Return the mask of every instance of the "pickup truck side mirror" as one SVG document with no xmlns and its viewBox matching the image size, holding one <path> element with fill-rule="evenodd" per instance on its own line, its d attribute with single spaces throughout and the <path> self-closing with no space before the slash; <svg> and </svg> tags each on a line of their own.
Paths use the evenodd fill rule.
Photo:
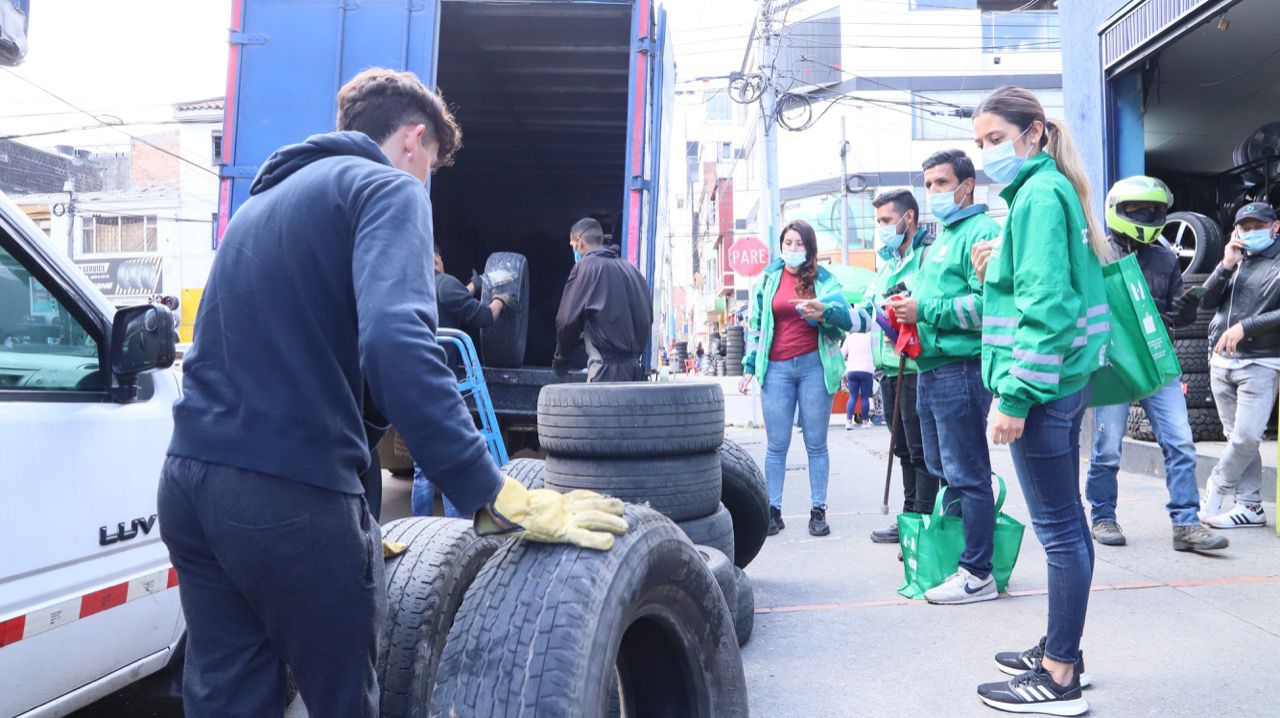
<svg viewBox="0 0 1280 718">
<path fill-rule="evenodd" d="M 175 361 L 177 337 L 171 311 L 163 305 L 148 304 L 123 308 L 117 311 L 113 319 L 109 359 L 111 370 L 116 380 L 117 387 L 114 391 L 116 401 L 131 401 L 137 398 L 137 376 L 146 371 L 168 368 Z"/>
</svg>

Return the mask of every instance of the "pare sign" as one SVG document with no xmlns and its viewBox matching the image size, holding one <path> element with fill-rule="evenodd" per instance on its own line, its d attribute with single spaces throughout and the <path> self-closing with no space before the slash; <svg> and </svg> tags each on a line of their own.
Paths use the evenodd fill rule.
<svg viewBox="0 0 1280 718">
<path fill-rule="evenodd" d="M 769 262 L 769 248 L 756 237 L 741 237 L 728 249 L 728 264 L 736 272 L 745 276 L 754 276 L 760 274 Z"/>
</svg>

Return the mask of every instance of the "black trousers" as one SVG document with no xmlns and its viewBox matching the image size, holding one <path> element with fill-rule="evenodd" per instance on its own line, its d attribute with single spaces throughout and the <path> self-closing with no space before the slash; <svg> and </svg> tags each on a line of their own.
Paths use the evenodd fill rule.
<svg viewBox="0 0 1280 718">
<path fill-rule="evenodd" d="M 594 383 L 599 382 L 632 382 L 645 380 L 643 369 L 638 359 L 626 359 L 622 360 L 605 360 L 598 362 L 588 362 L 588 382 Z"/>
<path fill-rule="evenodd" d="M 380 628 L 387 609 L 380 529 L 370 514 L 364 496 L 342 493 L 283 478 L 184 458 L 169 457 L 163 467 L 158 499 L 162 536 L 177 572 L 181 602 L 187 625 L 184 708 L 186 718 L 274 718 L 284 715 L 287 664 L 312 718 L 376 718 L 380 712 L 376 668 Z"/>
<path fill-rule="evenodd" d="M 891 428 L 897 433 L 897 440 L 893 453 L 899 458 L 902 471 L 904 496 L 903 513 L 931 513 L 940 485 L 939 479 L 931 475 L 927 468 L 919 414 L 916 407 L 917 374 L 907 374 L 899 377 L 885 377 L 881 382 L 882 403 L 886 420 L 891 421 L 897 392 L 902 394 L 897 425 Z"/>
</svg>

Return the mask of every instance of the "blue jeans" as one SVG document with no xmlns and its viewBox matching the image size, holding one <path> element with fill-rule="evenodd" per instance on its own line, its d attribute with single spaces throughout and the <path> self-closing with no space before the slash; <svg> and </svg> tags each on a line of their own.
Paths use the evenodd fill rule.
<svg viewBox="0 0 1280 718">
<path fill-rule="evenodd" d="M 1180 379 L 1174 379 L 1140 402 L 1150 420 L 1157 441 L 1164 455 L 1166 480 L 1169 496 L 1166 508 L 1174 526 L 1198 525 L 1197 513 L 1200 501 L 1196 477 L 1196 453 Z M 1118 489 L 1117 477 L 1129 411 L 1129 405 L 1114 405 L 1095 408 L 1094 442 L 1086 486 L 1086 496 L 1091 506 L 1091 519 L 1093 523 L 1103 520 L 1115 520 Z"/>
<path fill-rule="evenodd" d="M 769 362 L 762 389 L 762 404 L 767 436 L 765 469 L 770 505 L 780 509 L 785 476 L 786 458 L 792 436 L 792 420 L 798 411 L 802 429 L 802 436 L 808 456 L 811 500 L 812 507 L 825 507 L 829 472 L 829 458 L 827 439 L 833 396 L 827 390 L 824 371 L 819 355 L 816 351 L 789 360 Z"/>
<path fill-rule="evenodd" d="M 860 399 L 862 404 L 859 414 L 862 421 L 866 421 L 869 415 L 872 398 L 873 376 L 871 372 L 849 371 L 846 376 L 849 392 L 849 399 L 846 412 L 846 418 L 849 422 L 854 418 L 855 408 Z"/>
<path fill-rule="evenodd" d="M 948 500 L 959 499 L 965 539 L 965 548 L 959 563 L 975 576 L 983 580 L 991 574 L 994 545 L 995 511 L 990 457 L 986 437 L 986 421 L 993 395 L 984 388 L 981 373 L 981 360 L 976 358 L 943 366 L 918 374 L 916 396 L 925 458 L 929 473 L 940 478 L 948 488 Z"/>
<path fill-rule="evenodd" d="M 411 508 L 413 516 L 431 516 L 433 512 L 433 506 L 435 490 L 433 484 L 425 475 L 419 464 L 415 460 L 414 465 L 414 474 L 411 498 Z M 452 518 L 463 518 L 462 514 L 457 510 L 449 499 L 441 493 L 445 516 Z"/>
<path fill-rule="evenodd" d="M 1033 406 L 1026 418 L 1023 436 L 1009 446 L 1037 538 L 1045 550 L 1048 567 L 1048 624 L 1045 656 L 1060 663 L 1073 664 L 1077 661 L 1089 598 L 1094 562 L 1094 547 L 1080 496 L 1079 434 L 1089 395 L 1088 389 L 1084 389 L 1043 405 Z"/>
</svg>

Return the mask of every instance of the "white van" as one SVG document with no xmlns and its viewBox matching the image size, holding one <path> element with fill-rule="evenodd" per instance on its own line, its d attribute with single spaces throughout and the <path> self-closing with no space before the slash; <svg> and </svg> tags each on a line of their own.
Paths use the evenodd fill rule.
<svg viewBox="0 0 1280 718">
<path fill-rule="evenodd" d="M 184 630 L 175 577 L 155 519 L 157 483 L 172 429 L 171 408 L 181 389 L 173 364 L 176 338 L 168 309 L 151 305 L 115 310 L 65 258 L 52 249 L 40 230 L 6 197 L 0 194 L 0 716 L 62 716 L 167 666 L 175 656 Z"/>
</svg>

